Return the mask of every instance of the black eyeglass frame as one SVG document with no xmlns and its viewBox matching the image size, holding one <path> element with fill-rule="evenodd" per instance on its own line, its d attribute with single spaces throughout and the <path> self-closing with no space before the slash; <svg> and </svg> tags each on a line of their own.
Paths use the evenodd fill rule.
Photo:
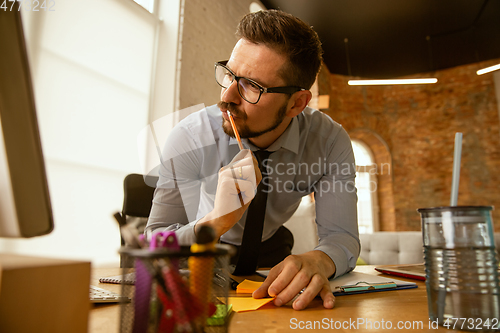
<svg viewBox="0 0 500 333">
<path fill-rule="evenodd" d="M 294 86 L 273 87 L 269 88 L 264 87 L 255 81 L 251 79 L 244 77 L 237 76 L 233 71 L 226 66 L 228 60 L 225 61 L 220 61 L 215 63 L 215 78 L 217 83 L 223 88 L 227 89 L 228 87 L 223 86 L 217 79 L 217 66 L 221 66 L 225 69 L 234 77 L 231 83 L 236 81 L 238 85 L 238 92 L 241 97 L 246 101 L 251 104 L 257 104 L 259 101 L 263 93 L 280 93 L 292 95 L 294 92 L 306 90 L 305 88 Z M 256 102 L 251 102 L 246 99 L 241 92 L 239 82 L 240 79 L 244 79 L 250 82 L 256 86 L 260 91 L 259 95 Z"/>
</svg>

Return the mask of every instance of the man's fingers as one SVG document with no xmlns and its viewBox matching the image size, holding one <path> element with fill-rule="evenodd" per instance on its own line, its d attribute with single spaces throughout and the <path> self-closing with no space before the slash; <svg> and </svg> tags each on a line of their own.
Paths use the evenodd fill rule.
<svg viewBox="0 0 500 333">
<path fill-rule="evenodd" d="M 252 152 L 248 149 L 244 149 L 237 153 L 230 163 L 228 164 L 231 165 L 237 163 L 243 160 L 249 160 L 252 155 Z"/>
<path fill-rule="evenodd" d="M 245 165 L 253 165 L 253 156 L 248 150 L 248 153 L 244 155 L 239 155 L 242 153 L 241 152 L 227 165 L 229 166 L 233 166 L 233 167 Z M 238 156 L 238 160 L 237 158 Z"/>
<path fill-rule="evenodd" d="M 283 262 L 282 262 L 271 269 L 267 277 L 260 287 L 252 294 L 253 298 L 261 298 L 265 297 L 272 296 L 268 294 L 268 289 L 269 287 L 279 275 L 281 273 L 283 266 Z"/>
<path fill-rule="evenodd" d="M 335 303 L 335 297 L 332 292 L 328 281 L 326 284 L 324 284 L 322 289 L 321 290 L 320 295 L 323 301 L 323 306 L 327 309 L 331 309 L 334 307 Z"/>
<path fill-rule="evenodd" d="M 294 301 L 293 306 L 294 310 L 301 310 L 307 307 L 308 304 L 319 294 L 323 301 L 323 306 L 327 309 L 333 309 L 335 302 L 335 298 L 332 292 L 328 281 L 324 282 L 324 280 L 318 273 L 312 278 L 310 283 L 301 295 Z"/>
<path fill-rule="evenodd" d="M 219 176 L 222 177 L 232 177 L 242 179 L 247 179 L 254 178 L 255 173 L 254 169 L 252 165 L 234 165 L 230 167 L 227 167 L 229 166 L 224 167 L 219 170 Z M 234 171 L 234 175 L 233 177 L 233 173 Z"/>
<path fill-rule="evenodd" d="M 245 169 L 251 170 L 252 178 L 253 176 L 255 180 L 258 185 L 262 179 L 262 175 L 259 168 L 258 162 L 253 155 L 250 155 L 249 157 L 239 161 L 232 165 L 233 168 L 243 167 Z"/>
<path fill-rule="evenodd" d="M 319 293 L 322 286 L 321 281 L 321 277 L 317 274 L 310 279 L 308 284 L 292 305 L 295 310 L 301 310 L 305 308 Z"/>
<path fill-rule="evenodd" d="M 316 296 L 319 292 L 321 287 L 320 277 L 316 274 L 309 280 L 302 292 L 299 296 L 293 303 L 293 308 L 296 310 L 301 310 L 305 308 Z"/>
<path fill-rule="evenodd" d="M 236 189 L 238 193 L 238 198 L 240 202 L 241 206 L 242 207 L 246 205 L 244 204 L 246 204 L 240 189 L 238 185 L 238 183 L 235 184 L 236 188 Z"/>
<path fill-rule="evenodd" d="M 300 264 L 293 261 L 293 256 L 288 256 L 282 263 L 283 267 L 278 277 L 273 281 L 268 290 L 269 295 L 274 297 L 281 293 L 292 281 L 301 268 Z M 303 288 L 299 288 L 296 293 L 297 293 Z"/>
<path fill-rule="evenodd" d="M 250 153 L 248 153 L 245 157 L 238 160 L 234 160 L 226 166 L 225 165 L 224 169 L 228 169 L 230 167 L 237 169 L 235 168 L 243 167 L 244 169 L 248 167 L 252 170 L 252 178 L 253 176 L 257 184 L 261 183 L 262 177 L 262 176 L 260 171 L 258 162 L 254 155 Z M 237 156 L 240 155 L 239 153 Z"/>
<path fill-rule="evenodd" d="M 244 180 L 238 180 L 237 182 L 239 190 L 243 200 L 244 204 L 251 202 L 251 200 L 255 197 L 256 189 L 255 185 L 253 182 Z"/>
<path fill-rule="evenodd" d="M 246 210 L 249 204 L 255 196 L 255 183 L 245 180 L 237 180 L 232 177 L 226 177 L 220 180 L 217 190 L 220 193 L 218 199 L 221 204 L 217 204 L 217 200 L 213 213 L 214 218 L 223 216 L 241 209 Z"/>
<path fill-rule="evenodd" d="M 261 173 L 257 159 L 252 155 L 253 162 L 253 166 L 256 179 L 256 183 L 259 184 L 262 180 L 262 173 Z"/>
<path fill-rule="evenodd" d="M 270 283 L 270 282 L 266 284 L 267 278 L 260 287 L 255 290 L 252 294 L 252 297 L 257 299 L 262 298 L 269 296 L 268 293 L 268 286 Z"/>
</svg>

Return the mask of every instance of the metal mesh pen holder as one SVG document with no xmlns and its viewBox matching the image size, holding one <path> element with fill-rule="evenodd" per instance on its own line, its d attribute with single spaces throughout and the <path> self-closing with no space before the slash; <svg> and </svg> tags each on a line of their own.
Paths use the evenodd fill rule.
<svg viewBox="0 0 500 333">
<path fill-rule="evenodd" d="M 228 270 L 229 260 L 232 250 L 229 246 L 217 244 L 215 251 L 196 253 L 191 252 L 189 247 L 182 247 L 177 252 L 164 248 L 154 250 L 122 248 L 120 252 L 124 259 L 132 259 L 135 263 L 135 268 L 123 268 L 122 275 L 122 295 L 130 298 L 131 302 L 121 304 L 120 325 L 120 333 L 181 332 L 227 332 L 228 320 L 230 309 L 227 305 L 228 290 L 230 285 Z"/>
</svg>

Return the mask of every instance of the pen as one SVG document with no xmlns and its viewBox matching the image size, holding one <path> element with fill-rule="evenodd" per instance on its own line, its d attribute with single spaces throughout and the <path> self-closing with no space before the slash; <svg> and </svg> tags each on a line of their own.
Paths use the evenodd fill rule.
<svg viewBox="0 0 500 333">
<path fill-rule="evenodd" d="M 175 316 L 173 315 L 176 307 L 179 308 L 180 305 L 175 303 L 167 289 L 165 280 L 160 274 L 161 282 L 158 278 L 157 291 L 158 297 L 162 304 L 161 314 L 158 329 L 158 333 L 173 332 L 175 327 Z M 176 235 L 174 231 L 163 231 L 159 237 L 153 237 L 152 242 L 155 242 L 157 247 L 162 248 L 166 248 L 173 251 L 179 251 L 180 249 Z M 170 269 L 175 270 L 179 270 L 179 264 L 177 259 L 165 259 L 170 261 Z M 166 279 L 169 272 L 165 270 L 163 273 Z M 167 267 L 164 264 L 163 267 Z"/>
<path fill-rule="evenodd" d="M 179 332 L 190 332 L 197 331 L 195 328 L 194 318 L 201 314 L 201 308 L 198 301 L 193 301 L 187 285 L 184 282 L 178 270 L 174 268 L 170 260 L 166 260 L 167 265 L 163 268 L 164 278 L 169 292 L 175 305 L 175 310 L 173 313 L 175 324 Z"/>
<path fill-rule="evenodd" d="M 153 279 L 148 270 L 147 264 L 147 259 L 135 258 L 135 267 L 136 283 L 135 281 L 136 290 L 134 300 L 134 312 L 133 333 L 138 333 L 147 332 L 150 312 L 150 298 L 152 287 L 152 283 Z"/>
<path fill-rule="evenodd" d="M 232 290 L 236 290 L 239 283 L 240 282 L 238 282 L 231 277 L 230 278 L 231 284 L 230 282 L 231 288 Z"/>
<path fill-rule="evenodd" d="M 223 287 L 227 284 L 228 282 L 230 287 L 232 290 L 236 290 L 237 286 L 239 283 L 230 276 L 228 274 L 229 280 L 229 282 L 228 281 L 220 269 L 217 269 L 217 270 L 214 275 L 214 284 L 215 282 L 218 286 Z"/>
<path fill-rule="evenodd" d="M 234 120 L 230 112 L 228 111 L 226 111 L 228 116 L 230 120 L 230 122 L 239 145 L 240 150 L 243 150 L 244 148 L 242 144 L 241 139 L 239 135 L 239 133 L 234 122 Z"/>
</svg>

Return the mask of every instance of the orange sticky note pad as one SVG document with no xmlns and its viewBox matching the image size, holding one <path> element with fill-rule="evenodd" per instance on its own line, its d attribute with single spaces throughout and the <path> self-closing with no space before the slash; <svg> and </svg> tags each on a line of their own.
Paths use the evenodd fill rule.
<svg viewBox="0 0 500 333">
<path fill-rule="evenodd" d="M 233 311 L 238 312 L 251 311 L 256 310 L 265 305 L 271 302 L 275 298 L 269 298 L 255 299 L 252 297 L 228 297 L 228 303 L 232 305 Z"/>
<path fill-rule="evenodd" d="M 239 284 L 238 285 L 236 291 L 236 293 L 252 293 L 261 286 L 263 282 L 259 282 L 248 280 L 247 281 L 246 279 Z"/>
</svg>

